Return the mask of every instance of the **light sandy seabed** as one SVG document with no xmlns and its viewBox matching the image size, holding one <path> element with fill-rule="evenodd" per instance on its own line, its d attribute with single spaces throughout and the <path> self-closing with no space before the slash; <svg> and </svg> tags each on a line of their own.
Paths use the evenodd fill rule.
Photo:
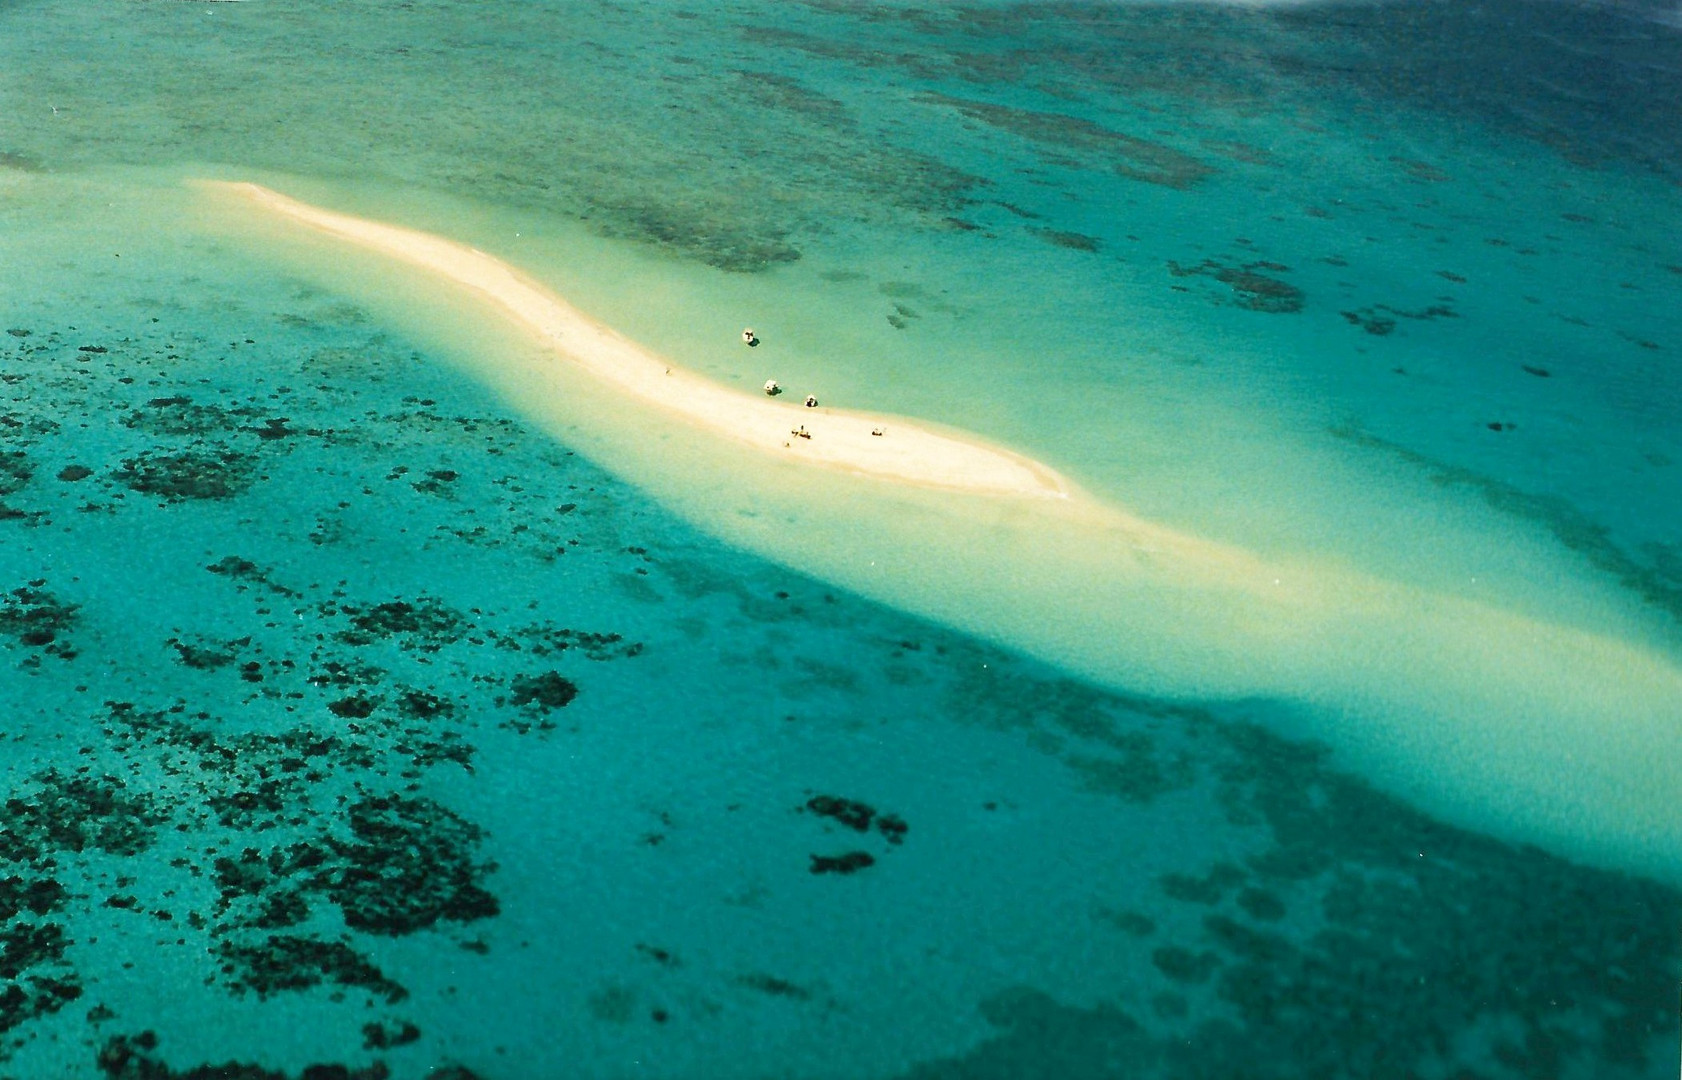
<svg viewBox="0 0 1682 1080">
<path fill-rule="evenodd" d="M 425 233 L 327 211 L 252 183 L 205 182 L 207 186 L 244 197 L 259 206 L 374 251 L 421 266 L 485 296 L 592 374 L 709 430 L 768 451 L 784 453 L 815 464 L 876 477 L 972 493 L 1030 496 L 1065 496 L 1067 482 L 1048 467 L 1017 454 L 967 438 L 941 434 L 897 417 L 875 416 L 823 407 L 809 408 L 734 391 L 673 365 L 590 318 L 507 264 L 480 251 Z"/>
<path fill-rule="evenodd" d="M 726 536 L 879 598 L 1032 652 L 1102 681 L 1148 692 L 1208 699 L 1262 698 L 1304 705 L 1307 732 L 1334 745 L 1353 767 L 1448 818 L 1595 862 L 1682 879 L 1682 819 L 1672 812 L 1674 792 L 1682 788 L 1682 672 L 1669 657 L 1620 635 L 1376 577 L 1329 561 L 1270 557 L 1148 521 L 1078 491 L 1051 469 L 1016 453 L 900 418 L 801 408 L 728 388 L 686 371 L 591 319 L 536 282 L 486 253 L 429 234 L 324 210 L 253 184 L 207 183 L 224 202 L 276 215 L 460 287 L 497 318 L 534 339 L 534 358 L 484 362 L 486 376 L 524 409 L 559 432 L 565 396 L 551 383 L 562 365 L 581 370 L 607 388 L 653 406 L 638 423 L 672 421 L 657 440 L 690 472 L 697 460 L 723 461 L 705 446 L 709 434 L 799 464 L 820 465 L 880 490 L 809 488 L 790 506 L 786 485 L 769 473 L 748 499 L 776 511 L 765 515 L 687 506 Z M 789 437 L 803 423 L 813 438 Z M 672 491 L 680 506 L 696 498 Z"/>
</svg>

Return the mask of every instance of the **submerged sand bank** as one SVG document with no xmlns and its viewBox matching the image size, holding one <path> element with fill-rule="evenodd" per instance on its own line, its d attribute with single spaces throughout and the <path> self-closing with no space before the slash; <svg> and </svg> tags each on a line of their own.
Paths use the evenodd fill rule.
<svg viewBox="0 0 1682 1080">
<path fill-rule="evenodd" d="M 562 299 L 488 255 L 437 237 L 322 210 L 253 185 L 216 185 L 245 207 L 404 263 L 477 299 L 486 335 L 505 322 L 540 347 L 513 357 L 493 348 L 477 372 L 551 430 L 562 433 L 581 421 L 566 385 L 597 382 L 607 394 L 655 406 L 599 420 L 610 456 L 676 507 L 729 540 L 888 603 L 1042 657 L 1101 682 L 1139 692 L 1200 701 L 1255 699 L 1301 706 L 1302 731 L 1334 745 L 1345 765 L 1448 819 L 1590 861 L 1682 879 L 1682 819 L 1672 809 L 1682 782 L 1682 669 L 1667 651 L 1642 644 L 1638 627 L 1576 625 L 1542 609 L 1386 579 L 1315 553 L 1267 554 L 1174 528 L 1074 491 L 1051 471 L 1015 455 L 901 420 L 807 409 L 726 388 L 677 367 L 574 310 Z M 758 468 L 765 454 L 895 483 L 859 483 L 840 475 L 791 479 L 791 470 Z M 644 426 L 671 417 L 666 438 L 648 439 Z M 471 330 L 459 346 L 478 356 L 480 329 Z M 815 435 L 808 443 L 787 434 L 802 423 Z M 944 491 L 1013 496 L 976 499 Z"/>
<path fill-rule="evenodd" d="M 552 292 L 491 255 L 433 235 L 325 210 L 252 183 L 206 182 L 205 186 L 239 196 L 262 208 L 373 251 L 425 268 L 478 293 L 540 336 L 550 348 L 596 376 L 687 421 L 771 453 L 825 467 L 895 481 L 971 493 L 1003 496 L 1064 497 L 1071 486 L 1052 469 L 1028 458 L 966 436 L 941 434 L 905 418 L 802 405 L 733 390 L 677 366 L 583 314 Z"/>
</svg>

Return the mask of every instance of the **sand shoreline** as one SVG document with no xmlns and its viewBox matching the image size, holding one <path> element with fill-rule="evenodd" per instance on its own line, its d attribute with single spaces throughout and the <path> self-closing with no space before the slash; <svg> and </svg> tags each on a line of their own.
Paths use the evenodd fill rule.
<svg viewBox="0 0 1682 1080">
<path fill-rule="evenodd" d="M 677 366 L 572 307 L 564 299 L 495 257 L 442 237 L 322 209 L 253 183 L 202 181 L 204 187 L 234 195 L 261 208 L 372 251 L 418 266 L 478 293 L 542 339 L 546 347 L 614 386 L 704 429 L 790 460 L 895 482 L 982 495 L 1066 498 L 1073 487 L 1054 470 L 1029 458 L 964 435 L 939 433 L 906 418 L 799 404 L 735 390 Z"/>
<path fill-rule="evenodd" d="M 1303 708 L 1313 734 L 1382 786 L 1450 819 L 1572 857 L 1682 881 L 1682 828 L 1672 810 L 1680 776 L 1682 673 L 1669 656 L 1611 633 L 1505 609 L 1489 599 L 1437 592 L 1378 578 L 1328 559 L 1276 557 L 1171 527 L 1070 488 L 1055 472 L 1020 456 L 894 418 L 803 407 L 728 388 L 668 364 L 489 255 L 435 236 L 325 211 L 250 184 L 215 184 L 217 191 L 375 254 L 416 266 L 485 301 L 487 312 L 529 331 L 545 350 L 673 419 L 790 460 L 921 487 L 997 496 L 983 504 L 946 502 L 926 516 L 906 513 L 906 500 L 813 498 L 788 507 L 772 484 L 774 514 L 721 513 L 717 493 L 673 496 L 728 539 L 938 622 L 977 632 L 1123 691 L 1219 700 L 1270 699 Z M 523 402 L 558 426 L 567 403 Z M 663 471 L 681 449 L 660 445 L 652 466 Z M 788 436 L 801 423 L 815 436 L 809 441 Z"/>
</svg>

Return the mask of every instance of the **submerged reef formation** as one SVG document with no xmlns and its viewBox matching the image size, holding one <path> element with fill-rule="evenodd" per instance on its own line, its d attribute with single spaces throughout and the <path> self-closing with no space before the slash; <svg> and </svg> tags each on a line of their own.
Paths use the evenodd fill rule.
<svg viewBox="0 0 1682 1080">
<path fill-rule="evenodd" d="M 1511 484 L 1464 467 L 1444 462 L 1356 427 L 1344 425 L 1331 429 L 1332 436 L 1363 448 L 1397 458 L 1420 469 L 1438 485 L 1473 490 L 1494 510 L 1545 528 L 1559 543 L 1582 556 L 1640 599 L 1678 624 L 1682 624 L 1682 543 L 1650 541 L 1633 550 L 1617 541 L 1612 531 L 1563 498 L 1524 491 Z M 1526 368 L 1527 372 L 1547 377 L 1546 371 Z M 1509 424 L 1490 424 L 1497 431 Z"/>
<path fill-rule="evenodd" d="M 1227 265 L 1213 259 L 1207 259 L 1191 267 L 1171 260 L 1168 265 L 1169 272 L 1176 278 L 1205 275 L 1229 287 L 1238 306 L 1249 310 L 1273 314 L 1299 313 L 1304 307 L 1303 290 L 1269 274 L 1289 270 L 1285 265 L 1266 261 L 1259 261 L 1238 265 Z"/>
<path fill-rule="evenodd" d="M 39 649 L 44 653 L 68 660 L 75 657 L 74 648 L 61 637 L 73 628 L 76 620 L 76 605 L 65 603 L 44 589 L 46 579 L 37 579 L 12 590 L 0 599 L 0 633 L 15 639 L 18 644 Z"/>
<path fill-rule="evenodd" d="M 209 386 L 191 370 L 192 343 L 156 330 L 95 349 L 53 332 L 11 334 L 17 345 L 1 360 L 9 422 L 0 428 L 10 536 L 0 612 L 0 687 L 13 710 L 6 727 L 11 786 L 0 820 L 0 1075 L 16 1053 L 34 1050 L 42 1022 L 82 1010 L 95 1031 L 119 1015 L 99 990 L 108 940 L 160 938 L 148 947 L 200 953 L 221 993 L 260 1000 L 321 994 L 380 1016 L 362 1051 L 407 1052 L 425 1033 L 407 1018 L 380 1012 L 411 1000 L 413 969 L 381 957 L 380 939 L 444 934 L 469 958 L 487 955 L 484 939 L 460 932 L 496 920 L 501 908 L 484 828 L 430 792 L 429 772 L 473 776 L 477 735 L 569 704 L 581 693 L 578 666 L 638 657 L 644 645 L 620 632 L 568 626 L 522 605 L 506 614 L 463 610 L 428 592 L 353 599 L 349 580 L 298 580 L 298 570 L 224 551 L 190 552 L 237 536 L 272 551 L 343 546 L 340 491 L 404 467 L 366 459 L 375 428 L 403 426 L 407 450 L 495 459 L 527 437 L 504 420 L 433 413 L 431 401 L 390 399 L 388 419 L 355 426 L 312 425 L 339 405 L 327 383 L 288 401 L 284 419 L 255 403 L 279 394 L 257 384 Z M 547 566 L 583 537 L 621 560 L 617 535 L 601 543 L 591 517 L 525 507 L 494 534 L 471 523 L 478 509 L 441 504 L 440 542 L 463 549 L 512 547 L 534 566 Z M 394 1075 L 387 1064 L 312 1065 L 297 1073 L 248 1065 L 176 1067 L 157 1057 L 157 1036 L 107 1038 L 74 1075 L 121 1077 L 369 1077 Z M 110 562 L 76 560 L 83 575 L 119 567 L 127 529 L 160 530 L 183 552 L 113 591 L 63 568 L 63 549 L 41 529 L 52 523 L 84 538 Z M 50 418 L 67 392 L 82 406 L 92 382 L 103 405 L 76 438 Z M 314 526 L 268 508 L 294 499 L 309 485 L 325 500 Z M 507 676 L 483 659 L 529 654 L 552 666 Z M 128 407 L 137 380 L 183 388 Z M 147 617 L 133 622 L 122 606 L 135 588 L 152 598 Z M 56 488 L 41 485 L 35 456 L 63 465 Z M 211 517 L 227 504 L 243 525 L 225 534 Z M 372 345 L 362 363 L 401 362 Z M 59 568 L 45 577 L 20 577 L 23 565 Z M 479 481 L 496 492 L 505 471 Z M 461 478 L 462 468 L 426 471 Z"/>
<path fill-rule="evenodd" d="M 872 1075 L 944 1078 L 1028 1075 L 1176 1077 L 1652 1077 L 1673 1053 L 1682 894 L 1440 823 L 1350 775 L 1324 748 L 1279 736 L 1269 702 L 1205 705 L 1104 692 L 972 639 L 892 613 L 705 539 L 394 342 L 336 299 L 299 290 L 273 302 L 278 314 L 130 308 L 110 326 L 43 311 L 0 347 L 0 484 L 0 685 L 8 791 L 0 810 L 0 1073 L 114 1080 L 512 1077 L 542 1073 L 590 1046 L 731 1045 L 756 1030 L 822 1031 L 838 1055 L 900 1039 Z M 1585 514 L 1442 463 L 1408 458 L 1431 475 L 1544 525 L 1669 614 L 1679 609 L 1666 553 L 1623 549 Z M 1302 304 L 1283 268 L 1244 256 L 1179 268 L 1269 312 Z M 314 1023 L 307 1052 L 252 1024 L 237 1051 L 207 1046 L 198 1016 L 247 1025 L 252 1012 Z M 955 1020 L 931 1035 L 879 1021 L 931 1001 Z M 1042 876 L 1066 898 L 1055 921 L 1038 908 Z M 1366 452 L 1408 452 L 1349 430 Z M 1001 951 L 1055 957 L 1001 968 Z M 935 308 L 898 283 L 881 294 Z"/>
<path fill-rule="evenodd" d="M 1175 906 L 1179 930 L 1167 937 L 1156 919 L 1133 911 L 1103 911 L 1103 919 L 1147 953 L 1159 990 L 1093 1007 L 1065 1005 L 1053 993 L 1028 986 L 993 997 L 980 1010 L 999 1033 L 966 1055 L 906 1072 L 917 1080 L 1005 1075 L 1043 1069 L 1065 1076 L 1108 1076 L 1104 1062 L 1126 1059 L 1136 1075 L 1186 1077 L 1414 1076 L 1439 1070 L 1465 1078 L 1571 1075 L 1657 1075 L 1676 1033 L 1673 973 L 1649 961 L 1657 953 L 1678 960 L 1672 927 L 1680 897 L 1669 887 L 1616 873 L 1580 868 L 1531 848 L 1509 845 L 1435 822 L 1332 767 L 1327 750 L 1281 738 L 1239 719 L 1002 674 L 989 685 L 964 691 L 964 705 L 1011 729 L 1029 722 L 1070 762 L 1128 728 L 1162 751 L 1178 742 L 1181 779 L 1148 799 L 1209 783 L 1226 819 L 1251 837 L 1242 856 L 1215 859 L 1201 873 L 1164 873 L 1156 886 Z"/>
<path fill-rule="evenodd" d="M 1216 171 L 1197 158 L 1163 144 L 1113 130 L 1089 120 L 1061 113 L 1016 108 L 930 93 L 917 99 L 923 103 L 948 107 L 992 127 L 1077 157 L 1089 159 L 1089 164 L 1106 166 L 1122 177 L 1177 189 L 1187 189 Z"/>
<path fill-rule="evenodd" d="M 253 1064 L 230 1062 L 178 1070 L 171 1067 L 155 1053 L 160 1041 L 155 1032 L 148 1030 L 133 1036 L 114 1036 L 100 1049 L 97 1060 L 100 1073 L 108 1080 L 294 1080 L 287 1073 Z M 338 1064 L 311 1064 L 296 1075 L 296 1080 L 389 1080 L 393 1073 L 382 1063 L 375 1063 L 366 1067 L 356 1068 Z M 444 1080 L 476 1080 L 471 1073 L 456 1066 L 430 1072 L 430 1076 Z"/>
</svg>

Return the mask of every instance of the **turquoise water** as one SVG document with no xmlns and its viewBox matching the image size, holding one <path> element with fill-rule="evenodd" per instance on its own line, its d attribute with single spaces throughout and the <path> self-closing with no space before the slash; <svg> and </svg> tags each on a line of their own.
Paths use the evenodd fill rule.
<svg viewBox="0 0 1682 1080">
<path fill-rule="evenodd" d="M 1227 7 L 1188 5 L 193 3 L 141 5 L 0 4 L 0 724 L 7 795 L 0 845 L 0 1077 L 174 1077 L 236 1061 L 258 1077 L 1653 1077 L 1675 1068 L 1682 842 L 1668 796 L 1682 776 L 1682 705 L 1664 693 L 1682 660 L 1682 371 L 1680 35 L 1662 10 L 1546 4 Z M 301 198 L 475 243 L 676 362 L 750 389 L 766 379 L 972 431 L 1053 464 L 1105 505 L 1183 539 L 1191 557 L 1138 548 L 1125 528 L 777 468 L 663 425 L 563 370 L 460 298 L 387 264 L 229 212 L 185 181 L 253 178 Z M 1288 605 L 1237 579 L 1265 568 L 1305 593 Z"/>
</svg>

